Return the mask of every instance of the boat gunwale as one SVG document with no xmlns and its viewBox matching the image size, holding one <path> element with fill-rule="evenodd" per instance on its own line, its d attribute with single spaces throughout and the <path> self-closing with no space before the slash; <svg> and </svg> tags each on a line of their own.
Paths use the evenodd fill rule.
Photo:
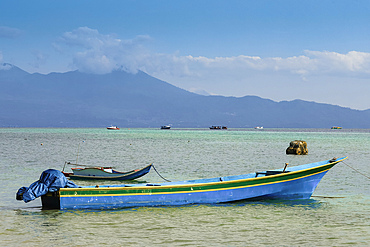
<svg viewBox="0 0 370 247">
<path fill-rule="evenodd" d="M 191 189 L 195 187 L 208 186 L 223 184 L 239 183 L 253 181 L 266 180 L 270 180 L 273 178 L 275 178 L 294 175 L 299 173 L 303 173 L 315 169 L 320 169 L 326 166 L 333 166 L 338 163 L 348 158 L 348 156 L 339 159 L 332 162 L 328 159 L 328 163 L 321 165 L 300 170 L 260 177 L 238 179 L 226 181 L 222 181 L 203 183 L 198 183 L 170 184 L 159 184 L 151 183 L 140 186 L 128 186 L 125 183 L 123 186 L 105 187 L 94 187 L 72 188 L 60 188 L 60 191 L 98 191 L 96 190 L 103 191 L 110 190 L 108 191 L 123 190 L 151 190 L 155 189 L 182 188 L 189 188 Z M 233 188 L 250 187 L 281 182 L 285 182 L 298 179 L 328 171 L 332 168 L 331 168 L 321 170 L 321 171 L 307 175 L 289 179 L 277 181 L 265 182 L 242 186 L 238 186 Z M 189 191 L 175 191 L 173 192 L 151 192 L 148 194 L 152 194 L 181 193 L 189 193 Z M 62 197 L 77 196 L 94 196 L 92 195 L 70 195 L 61 195 Z M 227 186 L 227 188 L 218 188 L 213 190 L 219 190 L 234 189 Z M 191 190 L 191 192 L 201 192 L 210 191 L 210 189 L 205 190 L 199 190 L 195 191 Z M 111 194 L 102 194 L 98 196 L 108 196 Z M 305 165 L 313 164 L 314 163 L 304 164 Z M 231 175 L 230 177 L 239 175 Z M 137 194 L 145 194 L 144 192 Z M 119 194 L 114 194 L 115 197 Z"/>
<path fill-rule="evenodd" d="M 228 187 L 212 189 L 204 189 L 192 190 L 193 186 L 191 187 L 191 191 L 187 190 L 181 191 L 160 191 L 158 192 L 154 191 L 130 193 L 131 194 L 78 194 L 72 195 L 68 194 L 64 194 L 64 195 L 59 194 L 60 197 L 106 197 L 127 196 L 150 195 L 167 195 L 172 194 L 195 193 L 201 193 L 219 191 L 233 190 L 238 189 L 242 189 L 250 187 L 264 186 L 266 185 L 279 183 L 283 183 L 300 179 L 307 177 L 316 175 L 321 173 L 326 172 L 332 168 L 328 168 L 328 169 L 300 177 L 296 178 L 289 179 L 281 181 L 277 181 L 255 184 L 244 185 L 242 186 Z M 125 187 L 125 189 L 133 189 L 135 188 L 129 187 Z M 118 188 L 122 188 L 124 187 L 120 187 Z M 86 190 L 84 191 L 88 191 L 90 190 Z M 148 189 L 147 186 L 146 189 Z M 157 186 L 160 187 L 162 186 Z"/>
</svg>

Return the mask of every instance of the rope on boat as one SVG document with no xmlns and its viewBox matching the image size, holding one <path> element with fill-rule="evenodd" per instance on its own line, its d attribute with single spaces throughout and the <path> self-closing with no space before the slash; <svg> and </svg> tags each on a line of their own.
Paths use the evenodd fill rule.
<svg viewBox="0 0 370 247">
<path fill-rule="evenodd" d="M 76 164 L 69 162 L 66 161 L 65 164 L 66 165 L 78 166 L 85 167 L 94 167 L 90 165 L 77 164 L 76 162 Z"/>
<path fill-rule="evenodd" d="M 342 161 L 345 165 L 349 167 L 358 173 L 369 179 L 370 179 L 370 177 L 362 173 L 356 169 L 347 164 L 343 161 Z"/>
<path fill-rule="evenodd" d="M 331 198 L 329 199 L 338 198 L 344 198 L 346 197 L 342 197 L 330 196 L 312 196 L 310 197 L 323 198 Z"/>
<path fill-rule="evenodd" d="M 152 163 L 152 166 L 156 173 L 164 180 L 168 182 L 172 182 L 171 181 L 164 178 L 157 170 Z"/>
</svg>

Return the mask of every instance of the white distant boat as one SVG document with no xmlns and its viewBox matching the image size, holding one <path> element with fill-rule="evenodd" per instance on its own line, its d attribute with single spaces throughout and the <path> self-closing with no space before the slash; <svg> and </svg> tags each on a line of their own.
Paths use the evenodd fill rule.
<svg viewBox="0 0 370 247">
<path fill-rule="evenodd" d="M 160 129 L 170 129 L 172 127 L 169 125 L 165 125 L 160 127 L 162 128 Z"/>
<path fill-rule="evenodd" d="M 120 128 L 116 126 L 110 126 L 106 128 L 109 130 L 120 130 Z"/>
<path fill-rule="evenodd" d="M 255 129 L 263 129 L 263 126 L 256 126 Z"/>
</svg>

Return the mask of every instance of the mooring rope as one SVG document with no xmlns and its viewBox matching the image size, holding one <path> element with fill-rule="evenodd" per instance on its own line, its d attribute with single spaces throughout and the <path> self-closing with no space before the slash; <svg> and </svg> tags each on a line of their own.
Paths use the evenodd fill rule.
<svg viewBox="0 0 370 247">
<path fill-rule="evenodd" d="M 370 179 L 370 177 L 362 173 L 356 169 L 354 168 L 342 161 L 345 165 L 349 167 L 358 173 L 369 179 Z"/>
<path fill-rule="evenodd" d="M 338 198 L 346 198 L 344 197 L 330 196 L 312 196 L 310 197 L 324 198 L 331 198 L 329 199 Z"/>
<path fill-rule="evenodd" d="M 168 182 L 172 182 L 171 181 L 164 178 L 157 170 L 152 163 L 152 166 L 156 173 L 164 180 Z"/>
</svg>

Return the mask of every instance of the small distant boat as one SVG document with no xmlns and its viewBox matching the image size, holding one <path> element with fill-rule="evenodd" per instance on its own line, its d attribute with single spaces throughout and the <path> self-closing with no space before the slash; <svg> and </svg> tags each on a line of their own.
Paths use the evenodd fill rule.
<svg viewBox="0 0 370 247">
<path fill-rule="evenodd" d="M 256 126 L 255 129 L 263 129 L 263 126 Z"/>
<path fill-rule="evenodd" d="M 208 127 L 212 130 L 227 130 L 227 127 L 225 126 L 218 126 L 212 125 L 214 126 Z"/>
<path fill-rule="evenodd" d="M 338 126 L 335 126 L 331 127 L 331 129 L 341 129 L 343 128 Z"/>
<path fill-rule="evenodd" d="M 169 125 L 165 125 L 160 127 L 162 128 L 160 129 L 170 129 L 172 127 Z"/>
<path fill-rule="evenodd" d="M 133 180 L 141 177 L 145 175 L 151 170 L 152 164 L 151 164 L 141 169 L 134 170 L 127 172 L 120 172 L 115 170 L 111 167 L 93 167 L 75 168 L 71 168 L 72 172 L 73 173 L 69 173 L 62 171 L 63 174 L 71 179 L 85 179 L 94 180 L 98 179 L 113 180 Z M 80 165 L 70 163 L 69 161 L 64 164 L 79 166 Z"/>
<path fill-rule="evenodd" d="M 348 157 L 343 157 L 302 165 L 287 168 L 287 162 L 284 168 L 269 171 L 257 172 L 241 175 L 230 176 L 172 182 L 137 184 L 101 185 L 80 187 L 76 185 L 70 186 L 64 186 L 41 195 L 43 209 L 60 209 L 64 210 L 75 209 L 112 209 L 128 207 L 149 206 L 167 206 L 191 204 L 204 204 L 227 203 L 244 200 L 269 200 L 273 199 L 284 200 L 309 199 L 320 181 L 327 172 L 338 163 Z"/>
<path fill-rule="evenodd" d="M 120 128 L 116 126 L 112 126 L 114 125 L 107 127 L 108 130 L 120 130 Z"/>
</svg>

